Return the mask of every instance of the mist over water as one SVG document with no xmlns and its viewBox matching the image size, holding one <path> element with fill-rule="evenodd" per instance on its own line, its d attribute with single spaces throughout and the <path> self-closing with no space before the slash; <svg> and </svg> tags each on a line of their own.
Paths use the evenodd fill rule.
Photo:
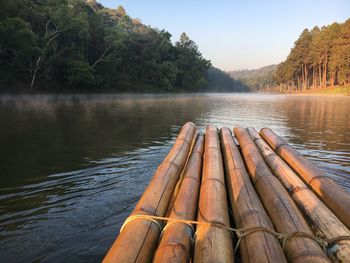
<svg viewBox="0 0 350 263">
<path fill-rule="evenodd" d="M 95 262 L 101 260 L 115 238 L 122 223 L 132 210 L 156 169 L 171 147 L 181 126 L 190 120 L 203 130 L 209 124 L 232 128 L 237 125 L 259 128 L 269 127 L 313 161 L 350 192 L 350 97 L 304 97 L 277 95 L 231 94 L 172 95 L 61 95 L 5 96 L 0 97 L 0 239 L 0 257 L 3 262 L 29 262 L 37 260 L 45 262 Z"/>
</svg>

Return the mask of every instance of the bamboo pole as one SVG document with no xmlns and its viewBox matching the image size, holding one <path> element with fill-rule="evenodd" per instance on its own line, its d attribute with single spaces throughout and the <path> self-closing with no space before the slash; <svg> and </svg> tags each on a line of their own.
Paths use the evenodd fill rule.
<svg viewBox="0 0 350 263">
<path fill-rule="evenodd" d="M 245 129 L 236 126 L 234 133 L 239 142 L 248 171 L 262 202 L 274 225 L 277 231 L 288 236 L 293 235 L 285 245 L 285 251 L 288 261 L 293 262 L 330 262 L 316 241 L 308 237 L 300 235 L 294 235 L 292 233 L 301 232 L 313 235 L 305 220 L 286 190 L 283 187 L 279 181 L 271 172 L 264 161 L 253 141 Z"/>
<path fill-rule="evenodd" d="M 169 203 L 167 211 L 165 215 L 167 217 L 169 217 L 171 212 L 172 212 L 173 206 L 177 195 L 179 191 L 180 186 L 181 186 L 184 175 L 185 169 L 183 169 L 178 180 L 176 185 Z M 191 148 L 190 152 L 192 153 L 194 145 L 196 142 L 198 138 L 199 134 L 198 130 L 197 130 L 191 145 Z M 186 169 L 189 160 L 190 158 L 190 156 L 188 156 L 187 160 L 184 166 Z M 204 137 L 203 140 L 204 142 Z"/>
<path fill-rule="evenodd" d="M 221 146 L 224 159 L 224 163 L 226 175 L 227 188 L 231 205 L 234 212 L 234 218 L 237 228 L 242 228 L 246 229 L 258 227 L 266 227 L 272 229 L 274 228 L 251 182 L 238 148 L 233 139 L 231 132 L 228 128 L 222 128 L 220 131 Z M 274 262 L 278 263 L 287 262 L 284 255 L 281 245 L 277 237 L 270 233 L 262 231 L 258 231 L 243 237 L 240 246 L 240 250 L 242 262 L 262 263 L 269 262 Z"/>
<path fill-rule="evenodd" d="M 350 194 L 330 178 L 327 173 L 319 169 L 278 136 L 271 130 L 267 128 L 263 128 L 260 132 L 261 136 L 290 167 L 299 174 L 304 181 L 318 196 L 334 213 L 349 229 L 350 227 Z"/>
<path fill-rule="evenodd" d="M 225 226 L 229 226 L 229 219 L 228 208 L 224 175 L 222 159 L 217 128 L 214 126 L 208 126 L 206 130 L 205 146 L 202 181 L 201 185 L 198 212 L 198 221 L 219 224 Z M 194 263 L 214 262 L 219 263 L 234 262 L 233 245 L 232 236 L 229 230 L 214 225 L 206 224 L 197 225 L 194 255 Z"/>
<path fill-rule="evenodd" d="M 328 239 L 340 238 L 343 236 L 350 236 L 350 232 L 347 228 L 332 212 L 325 204 L 320 201 L 317 197 L 293 171 L 269 146 L 260 136 L 254 128 L 247 128 L 249 133 L 258 147 L 265 160 L 273 172 L 277 176 L 291 196 L 308 222 L 312 230 L 316 236 Z M 339 240 L 327 246 L 327 252 L 329 257 L 335 262 L 345 262 L 350 259 L 350 240 Z"/>
<path fill-rule="evenodd" d="M 163 162 L 158 168 L 149 184 L 132 213 L 131 216 L 143 214 L 148 215 L 164 216 L 166 212 L 176 184 L 180 174 L 184 166 L 190 151 L 191 143 L 196 133 L 196 126 L 192 123 L 186 123 L 181 130 L 177 139 L 174 145 Z M 105 257 L 103 262 L 121 262 L 125 263 L 134 262 L 150 262 L 159 238 L 161 223 L 152 222 L 148 219 L 138 218 L 125 224 L 121 232 Z"/>
<path fill-rule="evenodd" d="M 199 190 L 202 169 L 202 165 L 204 142 L 204 136 L 199 134 L 193 148 L 192 152 L 184 172 L 183 179 L 169 217 L 173 219 L 177 219 L 194 220 L 196 214 L 198 202 Z M 192 229 L 189 225 L 182 223 L 168 222 L 168 224 L 164 227 L 161 239 L 153 260 L 154 263 L 172 262 L 170 263 L 181 262 L 185 263 L 190 261 L 190 257 L 191 243 L 193 235 Z"/>
</svg>

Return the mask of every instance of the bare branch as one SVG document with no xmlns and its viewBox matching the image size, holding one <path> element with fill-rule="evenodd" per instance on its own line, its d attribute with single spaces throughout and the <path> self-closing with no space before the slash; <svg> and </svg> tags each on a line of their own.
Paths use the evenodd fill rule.
<svg viewBox="0 0 350 263">
<path fill-rule="evenodd" d="M 91 67 L 93 69 L 94 69 L 96 65 L 105 59 L 106 57 L 107 52 L 111 49 L 111 46 L 106 46 L 105 50 L 104 51 L 100 57 L 100 58 L 95 61 Z"/>
<path fill-rule="evenodd" d="M 30 88 L 34 87 L 34 85 L 37 73 L 39 71 L 40 65 L 44 57 L 45 52 L 47 48 L 48 48 L 52 41 L 56 39 L 60 34 L 61 33 L 66 31 L 69 30 L 69 27 L 61 30 L 58 30 L 58 28 L 54 22 L 52 22 L 52 19 L 48 19 L 50 20 L 46 23 L 46 26 L 45 39 L 47 39 L 47 41 L 44 47 L 43 53 L 44 54 L 39 56 L 35 64 L 35 67 L 33 73 Z M 50 22 L 51 23 L 54 25 L 55 29 L 55 31 L 49 34 L 49 32 L 48 34 Z"/>
<path fill-rule="evenodd" d="M 50 18 L 46 24 L 45 29 L 46 27 L 45 34 L 45 38 L 47 38 L 48 34 L 48 29 L 49 25 L 52 21 L 52 18 Z"/>
</svg>

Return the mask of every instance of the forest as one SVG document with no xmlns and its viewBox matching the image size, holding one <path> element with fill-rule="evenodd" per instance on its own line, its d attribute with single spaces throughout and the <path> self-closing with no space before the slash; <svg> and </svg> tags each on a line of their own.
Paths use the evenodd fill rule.
<svg viewBox="0 0 350 263">
<path fill-rule="evenodd" d="M 178 40 L 173 44 L 170 32 L 144 25 L 140 19 L 131 18 L 121 5 L 115 9 L 106 8 L 94 0 L 13 0 L 9 1 L 0 0 L 0 90 L 11 91 L 19 90 L 24 91 L 68 91 L 77 92 L 81 91 L 142 92 L 186 92 L 221 91 L 248 91 L 247 87 L 241 83 L 230 78 L 228 74 L 212 66 L 210 61 L 203 57 L 196 44 L 186 33 L 182 33 Z"/>
<path fill-rule="evenodd" d="M 319 27 L 315 27 L 311 30 L 305 29 L 296 41 L 286 60 L 277 66 L 274 76 L 274 81 L 279 86 L 281 91 L 304 91 L 310 89 L 332 87 L 336 85 L 346 85 L 350 83 L 350 19 L 342 23 L 334 23 L 328 26 Z"/>
</svg>

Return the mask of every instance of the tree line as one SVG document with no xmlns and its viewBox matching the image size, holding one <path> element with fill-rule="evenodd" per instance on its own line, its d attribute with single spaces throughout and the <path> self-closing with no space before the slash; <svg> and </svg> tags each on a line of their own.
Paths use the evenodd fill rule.
<svg viewBox="0 0 350 263">
<path fill-rule="evenodd" d="M 171 34 L 165 30 L 161 30 L 144 25 L 141 20 L 131 18 L 121 5 L 116 9 L 105 8 L 94 0 L 13 0 L 9 1 L 0 0 L 0 89 L 10 89 L 17 88 L 29 90 L 62 90 L 66 89 L 74 91 L 85 90 L 101 91 L 109 90 L 119 92 L 169 92 L 182 91 L 187 92 L 210 91 L 213 81 L 209 79 L 213 74 L 226 85 L 222 88 L 228 91 L 244 91 L 247 87 L 236 81 L 227 79 L 227 74 L 217 69 L 213 69 L 210 61 L 204 58 L 195 43 L 184 32 L 174 45 L 171 40 Z"/>
<path fill-rule="evenodd" d="M 276 84 L 280 86 L 281 90 L 289 91 L 292 90 L 304 90 L 316 88 L 325 88 L 329 86 L 340 85 L 346 85 L 350 83 L 350 19 L 342 23 L 335 23 L 321 28 L 315 27 L 311 30 L 306 29 L 302 32 L 291 51 L 286 60 L 278 65 L 274 77 Z"/>
</svg>

